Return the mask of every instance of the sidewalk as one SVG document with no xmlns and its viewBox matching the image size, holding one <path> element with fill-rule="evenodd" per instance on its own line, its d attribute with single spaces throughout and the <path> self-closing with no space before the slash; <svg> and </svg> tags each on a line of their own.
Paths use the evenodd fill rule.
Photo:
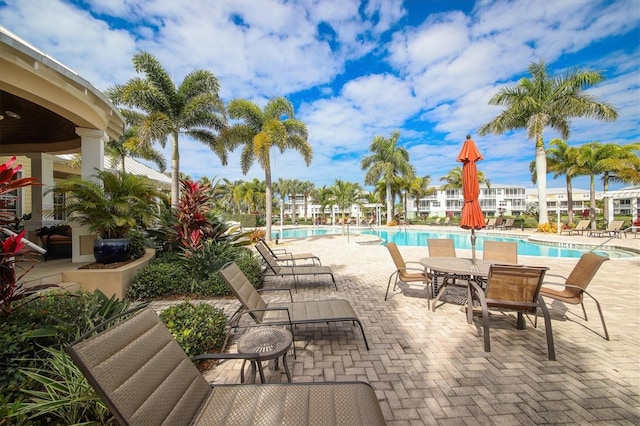
<svg viewBox="0 0 640 426">
<path fill-rule="evenodd" d="M 557 361 L 548 361 L 544 327 L 541 323 L 536 330 L 530 323 L 524 331 L 515 329 L 515 315 L 492 314 L 491 353 L 483 352 L 482 332 L 478 322 L 468 325 L 459 305 L 446 304 L 433 313 L 428 310 L 424 292 L 418 289 L 403 294 L 396 292 L 387 302 L 383 300 L 388 278 L 395 268 L 386 248 L 378 245 L 360 245 L 342 236 L 325 236 L 288 241 L 280 245 L 294 252 L 312 252 L 333 269 L 339 290 L 319 279 L 303 277 L 295 300 L 347 298 L 362 320 L 372 349 L 367 352 L 358 328 L 350 324 L 312 325 L 295 328 L 297 359 L 288 356 L 294 382 L 364 380 L 375 388 L 388 424 L 518 424 L 569 423 L 640 424 L 640 257 L 613 259 L 605 263 L 588 289 L 602 304 L 612 341 L 604 340 L 595 304 L 588 299 L 585 303 L 590 322 L 580 321 L 581 307 L 552 302 L 551 309 Z M 207 379 L 215 383 L 239 383 L 240 361 L 230 361 L 208 372 Z M 578 260 L 520 256 L 520 263 L 549 266 L 552 273 L 568 274 Z M 406 260 L 418 260 L 427 254 L 425 247 L 399 247 Z M 266 369 L 269 382 L 286 382 L 283 372 Z M 640 240 L 622 238 L 612 242 L 640 249 Z M 273 287 L 291 282 L 271 279 L 265 285 Z M 225 310 L 235 310 L 238 302 L 225 301 Z M 470 251 L 458 250 L 458 257 L 470 256 Z M 581 236 L 562 239 L 578 242 Z M 597 245 L 605 239 L 592 237 Z M 585 236 L 583 243 L 594 243 Z"/>
</svg>

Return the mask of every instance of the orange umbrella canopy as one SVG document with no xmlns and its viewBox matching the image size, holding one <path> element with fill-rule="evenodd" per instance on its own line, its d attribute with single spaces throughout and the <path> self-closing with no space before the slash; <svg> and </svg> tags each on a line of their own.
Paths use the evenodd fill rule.
<svg viewBox="0 0 640 426">
<path fill-rule="evenodd" d="M 458 156 L 457 161 L 462 162 L 462 187 L 464 202 L 460 223 L 461 227 L 467 229 L 481 229 L 486 225 L 483 213 L 478 200 L 479 192 L 479 181 L 477 171 L 476 162 L 483 158 L 473 140 L 467 137 Z"/>
</svg>

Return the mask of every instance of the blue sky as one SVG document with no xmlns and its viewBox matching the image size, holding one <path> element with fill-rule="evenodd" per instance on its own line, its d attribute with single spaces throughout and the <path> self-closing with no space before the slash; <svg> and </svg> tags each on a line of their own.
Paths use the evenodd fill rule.
<svg viewBox="0 0 640 426">
<path fill-rule="evenodd" d="M 401 132 L 400 144 L 408 149 L 418 175 L 430 175 L 434 184 L 452 168 L 466 134 L 472 134 L 485 158 L 477 165 L 493 183 L 532 187 L 528 165 L 534 157 L 534 144 L 523 131 L 478 137 L 477 129 L 500 113 L 501 108 L 488 105 L 488 100 L 504 85 L 514 85 L 527 74 L 529 64 L 544 58 L 552 75 L 560 75 L 575 67 L 603 71 L 607 79 L 587 92 L 617 107 L 620 119 L 612 123 L 583 119 L 573 119 L 569 144 L 577 146 L 592 141 L 623 144 L 640 140 L 640 0 L 599 1 L 591 0 L 528 1 L 394 0 L 223 1 L 119 0 L 60 1 L 48 0 L 0 1 L 0 24 L 72 69 L 101 89 L 135 77 L 130 58 L 141 49 L 154 54 L 179 82 L 193 69 L 202 68 L 213 72 L 220 81 L 222 99 L 245 98 L 262 105 L 271 97 L 285 96 L 293 102 L 297 117 L 307 124 L 315 158 L 308 168 L 295 151 L 272 156 L 273 178 L 310 180 L 318 186 L 332 184 L 336 178 L 364 183 L 360 162 L 375 135 L 390 136 L 395 129 Z M 245 177 L 240 171 L 238 150 L 225 168 L 208 148 L 184 137 L 180 138 L 181 170 L 195 178 L 264 179 L 264 172 L 256 165 Z M 547 187 L 564 187 L 564 177 L 554 180 L 550 175 Z M 587 178 L 577 178 L 573 187 L 588 188 Z M 559 136 L 549 129 L 544 133 L 545 142 Z"/>
</svg>

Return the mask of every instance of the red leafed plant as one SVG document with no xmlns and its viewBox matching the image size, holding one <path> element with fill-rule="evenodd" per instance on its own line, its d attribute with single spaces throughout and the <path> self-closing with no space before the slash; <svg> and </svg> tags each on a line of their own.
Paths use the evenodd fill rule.
<svg viewBox="0 0 640 426">
<path fill-rule="evenodd" d="M 0 231 L 0 308 L 3 314 L 9 314 L 11 310 L 11 303 L 20 287 L 18 283 L 26 271 L 17 278 L 15 268 L 15 257 L 19 255 L 24 246 L 22 242 L 25 230 L 16 235 L 9 235 Z M 36 178 L 13 178 L 22 170 L 22 165 L 13 166 L 17 157 L 12 157 L 8 162 L 0 165 L 0 195 L 13 191 L 19 188 L 25 187 L 36 183 Z M 6 200 L 0 200 L 0 225 L 14 222 L 17 218 L 6 210 L 7 204 Z"/>
<path fill-rule="evenodd" d="M 181 247 L 194 250 L 201 248 L 201 238 L 206 235 L 211 227 L 207 215 L 209 208 L 208 204 L 209 198 L 208 193 L 209 185 L 186 180 L 181 180 L 182 191 L 178 211 L 178 223 L 175 225 Z"/>
</svg>

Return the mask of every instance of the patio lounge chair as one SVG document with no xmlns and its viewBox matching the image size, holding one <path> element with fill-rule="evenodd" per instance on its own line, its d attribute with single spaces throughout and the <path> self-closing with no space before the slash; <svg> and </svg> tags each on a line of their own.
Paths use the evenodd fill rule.
<svg viewBox="0 0 640 426">
<path fill-rule="evenodd" d="M 438 217 L 431 223 L 429 224 L 431 225 L 439 225 L 442 219 L 442 217 Z"/>
<path fill-rule="evenodd" d="M 496 218 L 489 218 L 486 223 L 485 228 L 486 229 L 495 229 L 496 225 Z"/>
<path fill-rule="evenodd" d="M 224 265 L 219 274 L 229 286 L 242 305 L 241 315 L 248 313 L 256 323 L 264 325 L 282 325 L 289 326 L 293 335 L 293 325 L 351 321 L 359 325 L 367 350 L 369 350 L 368 342 L 362 325 L 351 305 L 346 299 L 336 299 L 316 301 L 293 302 L 290 289 L 262 289 L 273 291 L 289 291 L 291 302 L 279 303 L 268 303 L 264 301 L 260 294 L 251 284 L 243 273 L 233 261 Z"/>
<path fill-rule="evenodd" d="M 288 252 L 285 248 L 273 248 L 268 245 L 264 239 L 259 239 L 268 250 L 276 261 L 282 263 L 286 264 L 291 263 L 296 266 L 296 261 L 301 261 L 304 263 L 311 261 L 314 266 L 317 260 L 319 266 L 321 262 L 319 257 L 310 253 L 300 253 L 296 254 Z"/>
<path fill-rule="evenodd" d="M 65 349 L 121 425 L 192 425 L 297 424 L 326 422 L 337 424 L 386 424 L 374 391 L 371 386 L 363 382 L 290 383 L 245 385 L 210 385 L 189 359 L 153 310 L 145 309 L 135 315 L 92 337 L 83 337 Z"/>
<path fill-rule="evenodd" d="M 398 282 L 411 283 L 423 283 L 426 289 L 431 281 L 431 276 L 427 274 L 421 264 L 417 262 L 405 262 L 396 244 L 392 242 L 385 245 L 389 252 L 393 260 L 397 270 L 391 274 L 389 278 L 384 300 L 387 300 L 389 290 L 392 279 L 395 277 L 393 290 L 394 292 Z M 406 266 L 413 264 L 419 265 L 419 267 L 412 267 Z"/>
<path fill-rule="evenodd" d="M 580 220 L 576 226 L 575 228 L 569 229 L 561 230 L 560 234 L 566 233 L 570 236 L 576 234 L 584 235 L 583 234 L 584 232 L 589 231 L 590 222 L 592 222 L 588 219 L 586 220 Z"/>
<path fill-rule="evenodd" d="M 447 216 L 441 224 L 443 226 L 452 224 L 451 223 L 451 217 L 449 216 Z"/>
<path fill-rule="evenodd" d="M 620 238 L 621 234 L 620 230 L 624 225 L 624 220 L 616 220 L 618 221 L 613 221 L 608 225 L 606 229 L 602 230 L 594 230 L 590 231 L 589 236 L 601 237 L 606 236 L 612 237 L 616 237 Z"/>
<path fill-rule="evenodd" d="M 603 263 L 609 259 L 606 257 L 597 255 L 591 252 L 586 252 L 579 260 L 567 278 L 557 274 L 547 274 L 547 277 L 558 277 L 564 279 L 564 283 L 560 283 L 551 281 L 545 281 L 540 293 L 544 297 L 548 297 L 558 301 L 575 305 L 581 304 L 585 321 L 588 321 L 586 312 L 583 301 L 584 293 L 595 301 L 602 324 L 606 340 L 609 340 L 609 336 L 604 319 L 601 307 L 599 303 L 591 294 L 585 290 Z M 547 284 L 563 287 L 548 287 Z"/>
<path fill-rule="evenodd" d="M 542 310 L 545 321 L 545 327 L 549 360 L 555 361 L 555 352 L 550 315 L 544 300 L 540 294 L 541 285 L 547 268 L 504 265 L 491 265 L 488 278 L 486 292 L 474 281 L 469 281 L 469 292 L 467 312 L 468 323 L 473 324 L 473 300 L 478 300 L 482 310 L 482 325 L 484 337 L 484 351 L 490 353 L 489 308 L 496 308 L 502 310 L 517 310 L 517 329 L 525 329 L 524 313 L 530 313 L 536 315 L 538 307 Z"/>
<path fill-rule="evenodd" d="M 497 229 L 504 229 L 502 230 L 512 229 L 514 224 L 515 220 L 514 218 L 507 218 L 504 223 L 501 224 L 496 226 Z"/>
<path fill-rule="evenodd" d="M 492 241 L 486 240 L 483 245 L 483 260 L 485 260 L 497 263 L 518 264 L 517 243 L 513 242 Z"/>
<path fill-rule="evenodd" d="M 298 277 L 305 275 L 329 275 L 331 278 L 337 292 L 337 285 L 332 270 L 327 266 L 313 266 L 309 265 L 295 266 L 279 265 L 275 258 L 271 254 L 264 244 L 258 241 L 255 246 L 257 250 L 263 259 L 266 265 L 265 274 L 271 276 L 285 277 L 286 276 L 292 276 L 294 280 L 294 285 L 297 292 L 298 284 Z"/>
</svg>

